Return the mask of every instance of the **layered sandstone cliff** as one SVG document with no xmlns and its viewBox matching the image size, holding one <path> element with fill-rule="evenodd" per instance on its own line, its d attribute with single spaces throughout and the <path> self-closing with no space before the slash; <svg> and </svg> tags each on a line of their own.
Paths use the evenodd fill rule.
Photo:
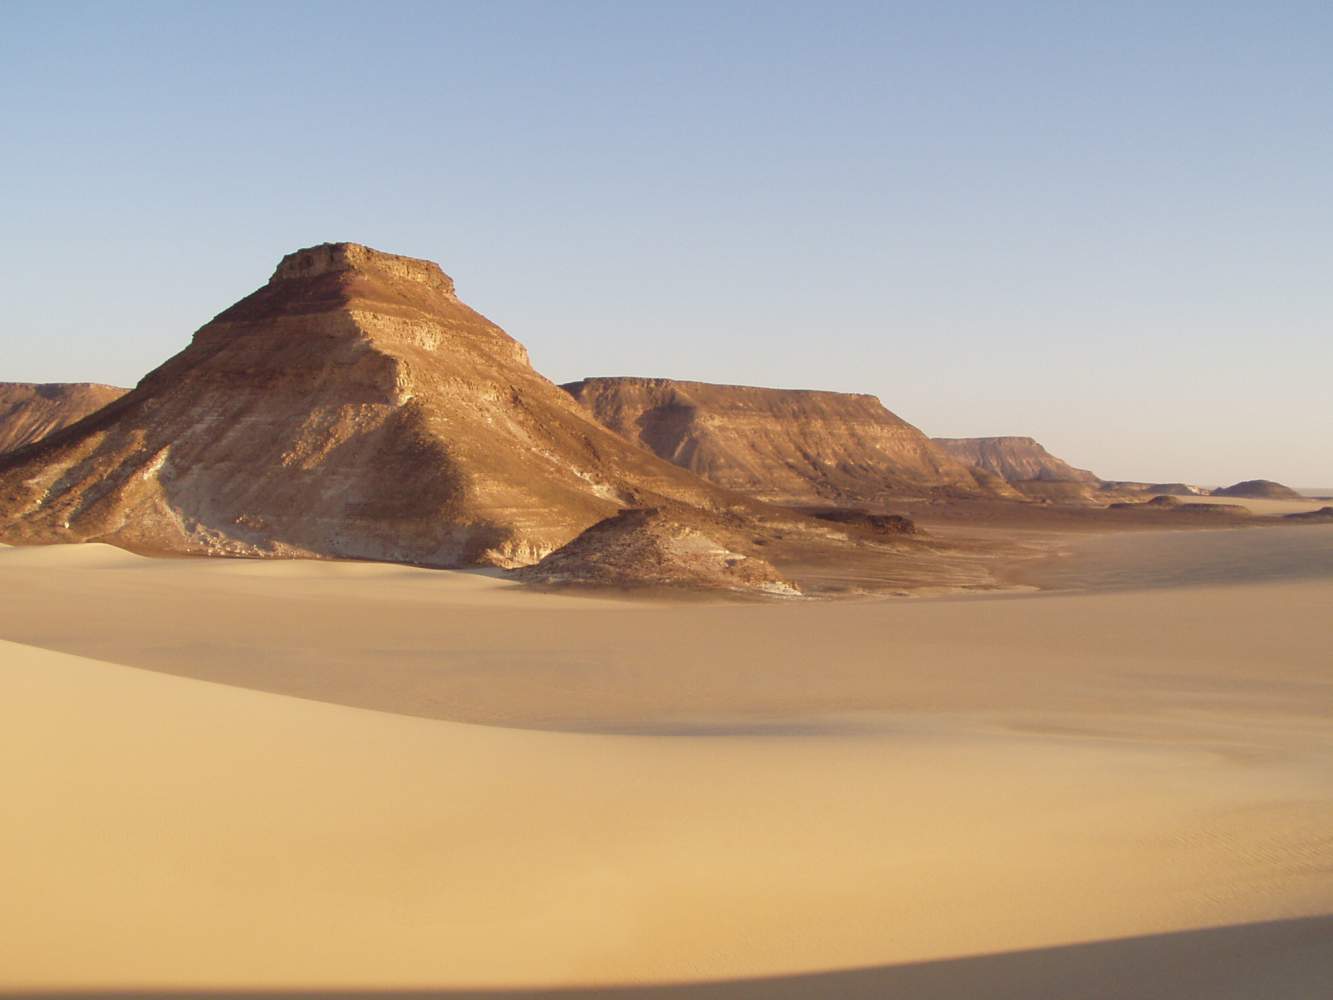
<svg viewBox="0 0 1333 1000">
<path fill-rule="evenodd" d="M 435 264 L 344 243 L 316 246 L 285 256 L 267 284 L 198 330 L 189 346 L 145 378 L 138 387 L 86 419 L 0 461 L 0 540 L 17 543 L 106 541 L 139 551 L 237 555 L 367 558 L 446 566 L 474 563 L 517 565 L 534 562 L 622 508 L 673 501 L 721 513 L 749 503 L 660 460 L 603 427 L 569 396 L 532 369 L 521 345 L 457 298 L 452 281 Z"/>
<path fill-rule="evenodd" d="M 0 383 L 0 453 L 9 452 L 36 442 L 56 431 L 75 423 L 123 395 L 127 390 L 111 386 L 92 383 Z"/>
<path fill-rule="evenodd" d="M 1011 495 L 1004 485 L 975 474 L 969 467 L 933 445 L 923 433 L 885 408 L 875 396 L 804 390 L 786 390 L 657 379 L 621 377 L 588 379 L 562 386 L 602 424 L 650 452 L 721 486 L 769 501 L 791 504 L 874 504 L 895 497 L 951 493 L 955 495 Z"/>
<path fill-rule="evenodd" d="M 1033 438 L 1017 436 L 1003 437 L 957 438 L 932 438 L 935 444 L 958 460 L 994 473 L 1010 483 L 1029 481 L 1086 483 L 1094 486 L 1100 483 L 1099 477 L 1087 470 L 1076 468 L 1049 452 Z"/>
</svg>

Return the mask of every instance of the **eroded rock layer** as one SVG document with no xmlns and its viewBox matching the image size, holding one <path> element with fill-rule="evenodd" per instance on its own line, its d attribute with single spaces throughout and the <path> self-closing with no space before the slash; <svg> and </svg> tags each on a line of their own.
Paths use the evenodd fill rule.
<svg viewBox="0 0 1333 1000">
<path fill-rule="evenodd" d="M 873 504 L 890 498 L 944 492 L 959 495 L 1013 495 L 1004 485 L 975 474 L 969 467 L 933 445 L 923 433 L 885 408 L 875 396 L 804 390 L 787 390 L 641 378 L 592 378 L 562 386 L 603 424 L 652 453 L 721 486 L 769 501 L 791 504 Z"/>
</svg>

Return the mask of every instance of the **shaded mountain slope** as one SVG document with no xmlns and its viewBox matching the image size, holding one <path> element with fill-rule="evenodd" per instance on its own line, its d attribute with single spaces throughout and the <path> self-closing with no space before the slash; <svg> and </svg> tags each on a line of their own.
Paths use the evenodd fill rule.
<svg viewBox="0 0 1333 1000">
<path fill-rule="evenodd" d="M 127 389 L 92 383 L 0 383 L 0 453 L 9 452 L 36 442 L 52 433 L 80 420 L 123 395 Z"/>
</svg>

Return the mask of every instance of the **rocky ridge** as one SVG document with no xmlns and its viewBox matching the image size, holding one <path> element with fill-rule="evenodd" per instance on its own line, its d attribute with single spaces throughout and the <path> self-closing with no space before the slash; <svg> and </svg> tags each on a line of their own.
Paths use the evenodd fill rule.
<svg viewBox="0 0 1333 1000">
<path fill-rule="evenodd" d="M 826 504 L 874 506 L 896 497 L 944 494 L 959 496 L 1015 496 L 1004 484 L 974 470 L 933 445 L 922 432 L 885 408 L 875 396 L 806 390 L 788 390 L 648 378 L 614 377 L 585 379 L 562 387 L 603 425 L 651 453 L 720 486 L 767 501 L 793 505 Z"/>
</svg>

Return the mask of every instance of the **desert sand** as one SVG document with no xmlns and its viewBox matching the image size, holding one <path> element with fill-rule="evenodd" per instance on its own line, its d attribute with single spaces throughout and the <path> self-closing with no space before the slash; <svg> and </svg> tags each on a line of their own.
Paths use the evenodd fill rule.
<svg viewBox="0 0 1333 1000">
<path fill-rule="evenodd" d="M 1333 531 L 1319 526 L 1259 531 L 1156 533 L 1076 540 L 1047 593 L 954 599 L 757 603 L 627 601 L 533 593 L 493 575 L 350 563 L 151 560 L 99 545 L 0 550 L 0 752 L 4 759 L 0 989 L 551 989 L 677 983 L 628 996 L 1190 997 L 1314 997 L 1333 971 L 1333 668 L 1329 656 Z M 1194 558 L 1164 550 L 1162 539 L 1211 537 L 1225 554 L 1181 585 L 1160 567 L 1107 579 L 1077 570 L 1109 558 L 1084 546 L 1129 546 L 1131 564 Z M 1263 537 L 1296 572 L 1257 572 L 1244 547 Z"/>
</svg>

